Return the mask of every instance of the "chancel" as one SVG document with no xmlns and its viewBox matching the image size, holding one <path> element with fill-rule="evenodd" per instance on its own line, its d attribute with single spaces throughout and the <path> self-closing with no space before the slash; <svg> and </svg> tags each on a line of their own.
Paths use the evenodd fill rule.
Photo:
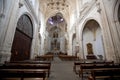
<svg viewBox="0 0 120 80">
<path fill-rule="evenodd" d="M 0 80 L 119 80 L 120 78 L 120 0 L 0 0 Z"/>
</svg>

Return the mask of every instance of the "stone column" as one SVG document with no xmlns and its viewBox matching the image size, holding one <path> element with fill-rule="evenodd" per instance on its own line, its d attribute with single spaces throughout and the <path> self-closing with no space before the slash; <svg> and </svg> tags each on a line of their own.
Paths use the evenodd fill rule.
<svg viewBox="0 0 120 80">
<path fill-rule="evenodd" d="M 4 63 L 4 61 L 9 61 L 10 59 L 11 53 L 11 49 L 13 40 L 16 27 L 17 20 L 16 20 L 18 8 L 19 8 L 19 0 L 14 1 L 14 0 L 10 1 L 9 0 L 9 4 L 6 0 L 5 7 L 6 5 L 5 11 L 4 15 L 5 14 L 4 20 L 0 29 L 0 33 L 1 31 L 0 36 L 1 37 L 0 44 L 0 63 Z"/>
<path fill-rule="evenodd" d="M 104 49 L 105 48 L 106 59 L 109 60 L 114 60 L 115 55 L 114 52 L 114 48 L 111 35 L 110 27 L 108 21 L 108 19 L 106 15 L 107 15 L 106 12 L 104 5 L 103 0 L 99 0 L 100 2 L 101 13 L 100 11 L 102 24 L 103 35 L 104 47 L 105 45 Z"/>
</svg>

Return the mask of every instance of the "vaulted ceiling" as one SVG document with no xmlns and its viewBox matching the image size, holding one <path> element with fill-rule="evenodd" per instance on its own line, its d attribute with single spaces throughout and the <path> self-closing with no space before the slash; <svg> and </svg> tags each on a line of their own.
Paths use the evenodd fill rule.
<svg viewBox="0 0 120 80">
<path fill-rule="evenodd" d="M 56 13 L 61 13 L 62 14 L 64 19 L 68 22 L 71 14 L 75 11 L 73 10 L 77 8 L 75 8 L 76 6 L 76 0 L 42 0 L 38 1 L 40 2 L 40 9 L 43 14 L 44 14 L 45 20 L 46 22 L 48 19 L 49 18 L 56 15 Z"/>
</svg>

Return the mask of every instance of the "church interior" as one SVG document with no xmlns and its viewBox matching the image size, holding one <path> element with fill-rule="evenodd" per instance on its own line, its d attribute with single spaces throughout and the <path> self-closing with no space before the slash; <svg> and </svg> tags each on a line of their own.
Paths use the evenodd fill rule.
<svg viewBox="0 0 120 80">
<path fill-rule="evenodd" d="M 120 80 L 120 0 L 0 0 L 0 79 L 3 80 L 68 80 Z"/>
</svg>

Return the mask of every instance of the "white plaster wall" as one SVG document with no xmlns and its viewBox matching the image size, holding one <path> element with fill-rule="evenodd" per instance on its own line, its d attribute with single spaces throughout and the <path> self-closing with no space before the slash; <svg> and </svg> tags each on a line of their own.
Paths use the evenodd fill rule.
<svg viewBox="0 0 120 80">
<path fill-rule="evenodd" d="M 86 29 L 83 33 L 83 44 L 84 48 L 83 46 L 84 51 L 83 54 L 84 54 L 84 58 L 86 58 L 86 55 L 88 55 L 87 51 L 87 47 L 86 44 L 90 43 L 94 46 L 91 47 L 93 47 L 93 51 L 94 55 L 96 52 L 95 51 L 94 38 L 93 33 L 91 31 L 87 30 Z"/>
<path fill-rule="evenodd" d="M 61 52 L 65 52 L 65 39 L 66 38 L 62 37 L 60 39 L 60 50 Z"/>
<path fill-rule="evenodd" d="M 76 43 L 76 38 L 74 38 L 72 42 L 72 55 L 74 55 L 75 57 L 76 51 L 76 47 L 75 49 Z"/>
<path fill-rule="evenodd" d="M 120 0 L 107 0 L 103 1 L 103 2 L 105 9 L 107 18 L 108 24 L 110 31 L 112 42 L 114 46 L 113 45 L 114 53 L 112 54 L 115 54 L 111 56 L 115 58 L 114 59 L 117 61 L 115 62 L 120 62 L 120 48 L 119 50 L 120 46 L 120 26 L 119 28 L 120 24 L 118 20 L 118 7 L 120 4 Z"/>
<path fill-rule="evenodd" d="M 104 60 L 105 58 L 104 47 L 103 43 L 103 39 L 100 27 L 99 27 L 96 32 L 96 39 L 95 44 L 95 48 L 96 52 L 95 50 L 96 53 L 94 54 L 98 55 L 102 55 Z M 100 58 L 98 57 L 97 55 L 98 59 Z"/>
<path fill-rule="evenodd" d="M 104 49 L 103 45 L 104 47 L 102 39 L 101 32 L 100 28 L 98 28 L 96 32 L 96 36 L 94 36 L 93 32 L 92 32 L 88 29 L 83 32 L 83 40 L 84 52 L 85 59 L 87 54 L 89 54 L 87 52 L 87 48 L 86 44 L 91 43 L 93 46 L 93 50 L 94 56 L 95 54 L 98 58 L 98 59 L 100 58 L 96 55 L 102 55 L 104 60 L 105 58 Z M 94 26 L 93 25 L 93 27 L 94 27 Z"/>
<path fill-rule="evenodd" d="M 15 27 L 14 27 L 16 24 L 16 17 L 18 6 L 18 0 L 15 1 L 17 2 L 13 1 L 5 0 L 4 3 L 5 3 L 4 6 L 4 11 L 3 15 L 0 19 L 0 38 L 1 36 L 0 43 L 0 63 L 4 63 L 4 61 L 6 61 L 10 60 L 11 53 L 11 49 L 12 43 L 13 34 L 15 31 Z"/>
<path fill-rule="evenodd" d="M 79 42 L 79 47 L 80 45 L 79 51 L 80 55 L 79 53 L 79 57 L 84 58 L 85 58 L 86 52 L 84 52 L 85 50 L 84 49 L 85 43 L 83 41 L 82 33 L 83 35 L 82 31 L 83 32 L 84 25 L 85 27 L 86 22 L 92 19 L 96 20 L 100 26 L 102 31 L 102 26 L 103 28 L 101 21 L 101 16 L 100 18 L 101 15 L 98 11 L 97 13 L 98 7 L 97 8 L 96 3 L 94 3 L 89 11 L 85 14 L 83 14 L 85 15 L 78 20 L 78 24 L 77 28 L 76 33 L 79 37 L 78 41 L 76 42 Z M 93 43 L 91 38 L 92 37 L 88 38 L 92 43 Z M 91 36 L 93 35 L 88 34 Z M 84 43 L 84 44 L 83 45 L 83 43 Z M 85 54 L 84 55 L 84 53 L 85 53 Z"/>
</svg>

